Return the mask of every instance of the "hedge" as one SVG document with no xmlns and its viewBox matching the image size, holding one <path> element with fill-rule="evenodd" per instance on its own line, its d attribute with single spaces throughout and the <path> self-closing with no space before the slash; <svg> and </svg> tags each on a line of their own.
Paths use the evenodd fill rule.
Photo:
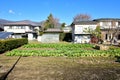
<svg viewBox="0 0 120 80">
<path fill-rule="evenodd" d="M 0 53 L 2 53 L 6 51 L 13 50 L 11 49 L 17 48 L 23 45 L 28 43 L 28 40 L 25 38 L 21 38 L 23 39 L 10 39 L 4 40 L 0 40 Z"/>
</svg>

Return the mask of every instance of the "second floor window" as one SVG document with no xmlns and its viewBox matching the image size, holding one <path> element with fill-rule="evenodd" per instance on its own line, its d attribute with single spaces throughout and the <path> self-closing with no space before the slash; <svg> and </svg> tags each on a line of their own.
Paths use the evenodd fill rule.
<svg viewBox="0 0 120 80">
<path fill-rule="evenodd" d="M 9 26 L 9 29 L 25 29 L 25 26 Z"/>
<path fill-rule="evenodd" d="M 79 34 L 83 33 L 83 27 L 82 26 L 78 26 L 76 27 L 75 28 L 75 34 Z"/>
<path fill-rule="evenodd" d="M 102 22 L 102 26 L 110 26 L 111 24 L 111 22 Z"/>
<path fill-rule="evenodd" d="M 102 22 L 102 26 L 108 28 L 114 28 L 118 26 L 119 24 L 118 22 L 118 25 L 116 21 L 111 21 L 109 22 Z"/>
<path fill-rule="evenodd" d="M 18 26 L 17 29 L 25 29 L 25 26 Z"/>
<path fill-rule="evenodd" d="M 120 26 L 120 22 L 118 22 L 118 26 Z"/>
<path fill-rule="evenodd" d="M 33 30 L 33 27 L 31 26 L 28 28 L 31 30 Z"/>
<path fill-rule="evenodd" d="M 9 29 L 12 29 L 14 27 L 10 26 L 9 25 Z"/>
</svg>

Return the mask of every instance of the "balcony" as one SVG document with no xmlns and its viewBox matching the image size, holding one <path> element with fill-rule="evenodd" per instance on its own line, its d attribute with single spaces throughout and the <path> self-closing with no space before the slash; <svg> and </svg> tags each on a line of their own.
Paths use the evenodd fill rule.
<svg viewBox="0 0 120 80">
<path fill-rule="evenodd" d="M 120 24 L 119 26 L 102 26 L 99 28 L 104 29 L 113 29 L 120 28 Z"/>
<path fill-rule="evenodd" d="M 8 29 L 4 31 L 10 32 L 17 33 L 25 33 L 25 29 Z"/>
</svg>

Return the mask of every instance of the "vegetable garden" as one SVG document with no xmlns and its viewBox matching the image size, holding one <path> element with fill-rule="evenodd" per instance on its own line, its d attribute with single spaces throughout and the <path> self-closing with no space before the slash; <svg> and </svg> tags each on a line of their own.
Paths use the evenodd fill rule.
<svg viewBox="0 0 120 80">
<path fill-rule="evenodd" d="M 111 57 L 120 56 L 120 49 L 118 48 L 111 48 L 108 50 L 102 51 L 104 50 L 97 50 L 93 49 L 93 46 L 95 45 L 89 44 L 80 44 L 64 43 L 51 43 L 47 44 L 49 43 L 45 44 L 46 43 L 42 44 L 44 43 L 35 44 L 31 43 L 32 44 L 27 44 L 18 49 L 15 49 L 9 52 L 8 51 L 6 55 L 9 56 L 40 56 L 47 57 L 52 56 L 57 57 L 61 56 L 66 57 Z"/>
</svg>

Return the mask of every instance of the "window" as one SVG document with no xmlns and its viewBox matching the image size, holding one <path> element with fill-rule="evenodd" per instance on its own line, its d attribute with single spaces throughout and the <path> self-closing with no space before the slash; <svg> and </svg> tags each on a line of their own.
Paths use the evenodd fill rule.
<svg viewBox="0 0 120 80">
<path fill-rule="evenodd" d="M 15 26 L 14 29 L 25 29 L 25 26 Z"/>
<path fill-rule="evenodd" d="M 108 34 L 105 35 L 105 40 L 107 40 L 108 36 Z"/>
<path fill-rule="evenodd" d="M 21 26 L 21 29 L 25 29 L 25 26 Z"/>
<path fill-rule="evenodd" d="M 109 35 L 109 39 L 113 38 L 111 37 L 113 36 Z"/>
<path fill-rule="evenodd" d="M 12 26 L 9 26 L 9 29 L 12 29 Z"/>
<path fill-rule="evenodd" d="M 79 34 L 83 33 L 83 27 L 82 26 L 78 26 L 76 27 L 75 28 L 75 34 Z"/>
<path fill-rule="evenodd" d="M 18 26 L 17 29 L 21 29 L 21 26 Z"/>
<path fill-rule="evenodd" d="M 32 28 L 34 27 L 30 26 L 30 30 L 34 29 Z"/>
<path fill-rule="evenodd" d="M 114 21 L 112 21 L 112 27 L 116 27 L 116 22 Z"/>
<path fill-rule="evenodd" d="M 120 33 L 118 36 L 118 40 L 120 40 Z"/>
<path fill-rule="evenodd" d="M 103 22 L 102 26 L 111 26 L 111 22 Z"/>
<path fill-rule="evenodd" d="M 118 22 L 119 27 L 120 26 L 120 22 Z"/>
</svg>

